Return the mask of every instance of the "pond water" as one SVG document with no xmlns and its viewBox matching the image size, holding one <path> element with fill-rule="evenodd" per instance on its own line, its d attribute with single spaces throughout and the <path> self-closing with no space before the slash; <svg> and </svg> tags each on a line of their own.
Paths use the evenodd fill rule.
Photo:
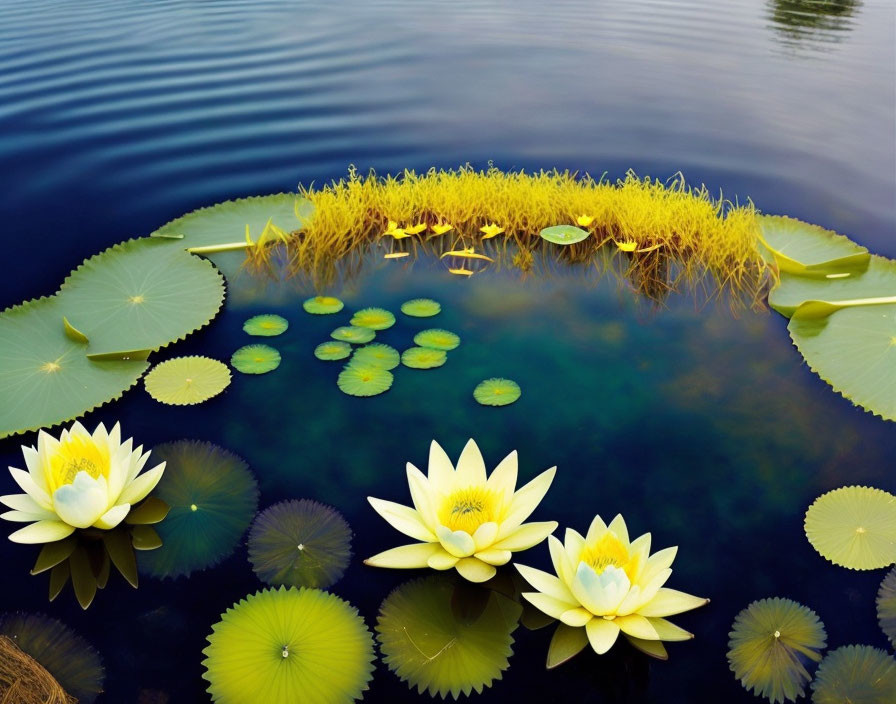
<svg viewBox="0 0 896 704">
<path fill-rule="evenodd" d="M 890 2 L 735 1 L 731 2 L 407 2 L 295 3 L 271 1 L 5 1 L 0 8 L 0 199 L 6 232 L 0 307 L 52 292 L 79 261 L 127 237 L 145 235 L 185 211 L 234 197 L 287 190 L 343 176 L 350 164 L 384 173 L 494 161 L 500 168 L 566 168 L 619 178 L 629 169 L 665 179 L 680 170 L 688 180 L 771 213 L 785 213 L 843 232 L 882 255 L 896 256 L 896 192 L 894 8 Z M 621 286 L 573 271 L 528 280 L 492 271 L 460 281 L 436 265 L 378 262 L 340 289 L 347 310 L 335 316 L 308 316 L 299 304 L 311 291 L 289 283 L 259 289 L 246 272 L 230 276 L 227 307 L 212 325 L 155 357 L 200 353 L 224 359 L 248 341 L 241 324 L 254 313 L 279 313 L 291 324 L 274 342 L 284 361 L 271 375 L 236 377 L 225 395 L 193 408 L 161 407 L 140 388 L 86 417 L 86 424 L 121 421 L 125 432 L 147 446 L 188 437 L 213 442 L 245 458 L 259 482 L 261 508 L 285 498 L 312 498 L 339 508 L 352 527 L 354 560 L 333 591 L 357 606 L 371 627 L 383 598 L 414 575 L 364 567 L 359 560 L 401 540 L 366 504 L 367 495 L 407 502 L 406 461 L 423 468 L 433 438 L 456 459 L 468 437 L 476 439 L 490 467 L 516 448 L 524 478 L 556 464 L 559 474 L 535 517 L 584 530 L 593 515 L 624 514 L 632 532 L 652 532 L 655 547 L 680 546 L 671 586 L 712 599 L 711 605 L 675 619 L 697 638 L 670 646 L 670 661 L 648 663 L 626 651 L 544 672 L 550 630 L 517 629 L 509 669 L 479 701 L 533 700 L 547 695 L 583 701 L 754 702 L 733 678 L 724 657 L 734 614 L 755 598 L 784 595 L 812 607 L 826 624 L 829 644 L 866 643 L 885 648 L 873 608 L 881 572 L 853 572 L 829 566 L 808 544 L 801 529 L 805 508 L 820 493 L 849 482 L 896 490 L 892 467 L 896 438 L 890 424 L 854 408 L 811 373 L 791 345 L 783 318 L 769 312 L 732 312 L 682 293 L 657 309 Z M 216 568 L 174 582 L 143 578 L 137 592 L 116 578 L 85 613 L 68 591 L 48 605 L 45 575 L 28 576 L 36 551 L 3 541 L 2 608 L 49 613 L 73 627 L 102 653 L 107 670 L 105 702 L 137 702 L 142 690 L 165 692 L 169 702 L 206 701 L 200 654 L 211 625 L 230 604 L 259 588 L 243 544 Z M 312 349 L 359 307 L 380 306 L 396 312 L 402 300 L 428 296 L 443 303 L 437 326 L 457 332 L 463 341 L 438 370 L 397 369 L 392 390 L 361 400 L 338 392 L 338 365 L 315 360 Z M 470 396 L 476 382 L 491 375 L 517 379 L 524 392 L 519 402 L 503 409 L 480 407 Z M 406 685 L 380 663 L 365 701 L 414 701 Z M 428 322 L 401 318 L 378 338 L 403 350 Z M 0 461 L 21 467 L 20 445 L 30 435 L 0 441 Z M 518 561 L 546 567 L 548 549 L 541 544 Z M 233 273 L 233 256 L 215 259 Z M 0 494 L 15 490 L 7 477 Z"/>
</svg>

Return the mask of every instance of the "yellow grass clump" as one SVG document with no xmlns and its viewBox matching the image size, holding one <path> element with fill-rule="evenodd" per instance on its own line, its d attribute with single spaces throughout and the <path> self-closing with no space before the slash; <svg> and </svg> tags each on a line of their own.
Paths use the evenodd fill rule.
<svg viewBox="0 0 896 704">
<path fill-rule="evenodd" d="M 319 188 L 300 188 L 300 194 L 313 204 L 313 215 L 302 230 L 294 234 L 288 246 L 291 265 L 296 273 L 320 273 L 337 262 L 349 265 L 378 245 L 389 255 L 406 252 L 441 255 L 460 250 L 488 254 L 501 266 L 530 271 L 539 258 L 606 267 L 608 254 L 621 261 L 623 273 L 647 294 L 673 288 L 682 280 L 692 284 L 709 276 L 718 291 L 754 299 L 765 283 L 768 271 L 758 249 L 756 214 L 753 204 L 739 205 L 711 197 L 706 188 L 687 187 L 681 174 L 666 182 L 639 177 L 631 172 L 615 183 L 565 171 L 505 172 L 493 167 L 480 172 L 467 165 L 455 170 L 406 171 L 397 176 L 359 175 L 353 168 L 345 178 Z M 539 234 L 543 228 L 562 224 L 576 225 L 592 233 L 584 242 L 563 246 L 546 243 Z M 265 258 L 264 248 L 250 248 L 250 258 Z M 454 264 L 459 268 L 469 265 L 466 260 Z"/>
</svg>

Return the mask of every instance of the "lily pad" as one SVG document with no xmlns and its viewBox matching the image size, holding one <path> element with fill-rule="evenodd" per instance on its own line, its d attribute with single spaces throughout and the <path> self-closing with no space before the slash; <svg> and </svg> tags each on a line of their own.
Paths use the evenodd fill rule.
<svg viewBox="0 0 896 704">
<path fill-rule="evenodd" d="M 814 548 L 826 559 L 833 563 L 850 569 L 861 570 L 878 569 L 896 563 L 896 496 L 879 489 L 859 486 L 848 486 L 831 491 L 816 499 L 806 512 L 804 526 L 807 537 Z"/>
<path fill-rule="evenodd" d="M 431 317 L 437 315 L 441 310 L 441 305 L 435 300 L 423 298 L 409 300 L 402 304 L 400 309 L 403 314 L 413 317 Z"/>
<path fill-rule="evenodd" d="M 372 343 L 356 350 L 352 359 L 352 363 L 360 363 L 378 367 L 388 370 L 392 370 L 400 364 L 401 360 L 400 352 L 388 345 L 379 343 Z"/>
<path fill-rule="evenodd" d="M 866 248 L 835 232 L 790 217 L 765 215 L 758 218 L 762 242 L 771 252 L 780 269 L 785 272 L 799 274 L 819 274 L 832 270 L 860 269 L 867 265 L 870 256 Z"/>
<path fill-rule="evenodd" d="M 391 372 L 375 366 L 358 364 L 348 364 L 338 376 L 337 383 L 340 390 L 349 395 L 361 397 L 369 397 L 383 393 L 391 387 L 394 378 Z"/>
<path fill-rule="evenodd" d="M 483 405 L 494 406 L 504 406 L 513 403 L 520 398 L 521 394 L 520 386 L 512 380 L 500 378 L 493 378 L 482 381 L 478 384 L 473 392 L 474 399 L 479 403 Z"/>
<path fill-rule="evenodd" d="M 393 313 L 384 309 L 378 308 L 366 308 L 356 312 L 350 320 L 350 325 L 354 326 L 367 328 L 378 331 L 387 329 L 391 327 L 395 324 L 395 317 Z"/>
<path fill-rule="evenodd" d="M 801 316 L 802 306 L 795 312 L 788 325 L 791 338 L 810 368 L 837 391 L 854 403 L 887 420 L 896 420 L 896 304 L 866 305 L 842 308 L 823 318 Z"/>
<path fill-rule="evenodd" d="M 588 238 L 591 233 L 581 228 L 570 225 L 558 225 L 542 229 L 539 235 L 544 239 L 552 243 L 562 245 L 568 245 L 580 242 Z"/>
<path fill-rule="evenodd" d="M 833 650 L 826 656 L 819 666 L 812 684 L 813 695 L 812 700 L 813 704 L 886 704 L 896 701 L 896 660 L 883 650 L 865 645 L 848 645 Z"/>
<path fill-rule="evenodd" d="M 303 308 L 307 313 L 318 315 L 333 314 L 343 310 L 344 304 L 340 299 L 329 296 L 316 296 L 303 301 Z"/>
<path fill-rule="evenodd" d="M 231 375 L 227 366 L 220 361 L 200 356 L 186 356 L 168 360 L 157 365 L 147 375 L 144 382 L 147 392 L 156 400 L 167 405 L 191 405 L 203 402 L 221 393 L 231 383 Z"/>
<path fill-rule="evenodd" d="M 281 362 L 281 356 L 278 350 L 267 345 L 256 344 L 242 347 L 234 352 L 231 358 L 231 365 L 239 371 L 245 374 L 263 374 L 277 369 Z"/>
<path fill-rule="evenodd" d="M 437 329 L 429 329 L 417 333 L 414 338 L 414 343 L 421 347 L 450 351 L 459 346 L 460 342 L 460 337 L 456 334 L 447 330 Z"/>
<path fill-rule="evenodd" d="M 802 695 L 811 677 L 807 669 L 808 663 L 821 661 L 821 652 L 827 643 L 825 630 L 816 613 L 799 603 L 784 598 L 770 598 L 753 602 L 738 614 L 733 624 L 729 644 L 728 659 L 731 670 L 745 688 L 773 703 L 794 701 Z"/>
<path fill-rule="evenodd" d="M 248 245 L 246 231 L 248 226 L 250 238 L 255 242 L 270 220 L 273 225 L 288 233 L 301 229 L 313 213 L 313 205 L 306 199 L 294 194 L 283 193 L 228 201 L 208 207 L 195 210 L 168 223 L 152 233 L 151 237 L 168 241 L 170 247 L 171 238 L 180 235 L 176 240 L 179 247 L 192 249 L 199 248 L 213 249 L 244 248 Z"/>
<path fill-rule="evenodd" d="M 92 356 L 107 356 L 142 350 L 153 351 L 181 339 L 210 322 L 220 310 L 225 294 L 223 277 L 211 263 L 176 248 L 166 247 L 163 239 L 142 238 L 118 244 L 87 260 L 67 277 L 58 295 L 68 321 L 89 340 L 88 353 Z"/>
<path fill-rule="evenodd" d="M 348 357 L 352 354 L 352 348 L 350 344 L 346 342 L 332 340 L 322 343 L 317 346 L 314 351 L 315 357 L 321 360 L 328 361 L 332 361 L 344 359 Z"/>
<path fill-rule="evenodd" d="M 278 315 L 272 314 L 257 315 L 247 320 L 243 325 L 243 329 L 247 334 L 255 336 L 278 336 L 287 330 L 288 326 L 288 321 L 284 318 Z"/>
<path fill-rule="evenodd" d="M 331 333 L 331 337 L 336 340 L 357 344 L 365 344 L 371 341 L 375 338 L 375 331 L 369 328 L 351 325 L 349 326 L 343 326 L 338 328 Z"/>
<path fill-rule="evenodd" d="M 877 612 L 879 625 L 894 647 L 896 647 L 896 566 L 888 572 L 881 584 L 876 599 Z"/>
<path fill-rule="evenodd" d="M 439 367 L 443 365 L 447 359 L 447 353 L 443 350 L 436 349 L 425 347 L 412 347 L 402 353 L 401 360 L 402 364 L 410 368 L 421 369 L 427 369 Z"/>
<path fill-rule="evenodd" d="M 67 334 L 63 323 L 64 307 L 58 296 L 27 302 L 0 313 L 0 399 L 0 438 L 40 428 L 48 428 L 79 416 L 109 401 L 116 399 L 136 383 L 148 367 L 145 352 L 117 360 L 92 360 L 86 356 L 87 346 Z"/>
</svg>

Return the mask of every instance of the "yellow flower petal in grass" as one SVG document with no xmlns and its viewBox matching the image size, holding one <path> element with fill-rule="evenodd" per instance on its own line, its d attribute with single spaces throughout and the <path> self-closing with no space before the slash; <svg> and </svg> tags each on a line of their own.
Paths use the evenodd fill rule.
<svg viewBox="0 0 896 704">
<path fill-rule="evenodd" d="M 417 333 L 414 337 L 414 343 L 419 346 L 433 349 L 449 351 L 458 347 L 461 341 L 458 335 L 450 331 L 439 329 L 428 329 Z"/>
<path fill-rule="evenodd" d="M 483 235 L 482 239 L 489 239 L 494 237 L 504 232 L 504 228 L 500 227 L 493 223 L 489 223 L 489 224 L 479 228 Z"/>
<path fill-rule="evenodd" d="M 556 528 L 556 522 L 524 523 L 546 492 L 554 476 L 554 469 L 547 470 L 516 492 L 517 457 L 515 452 L 508 455 L 488 478 L 484 460 L 475 442 L 469 440 L 455 468 L 440 446 L 433 441 L 430 452 L 428 477 L 409 464 L 407 472 L 413 508 L 373 498 L 369 499 L 375 510 L 397 530 L 421 542 L 385 551 L 365 561 L 367 565 L 394 568 L 430 567 L 439 570 L 454 569 L 469 582 L 485 582 L 496 574 L 495 566 L 505 564 L 511 559 L 511 553 L 532 547 Z"/>
<path fill-rule="evenodd" d="M 337 377 L 337 384 L 340 390 L 348 395 L 362 397 L 368 397 L 378 395 L 387 391 L 391 388 L 394 378 L 391 372 L 377 366 L 359 363 L 355 364 L 349 363 Z"/>
<path fill-rule="evenodd" d="M 203 402 L 219 394 L 227 388 L 232 380 L 228 367 L 220 361 L 200 356 L 188 356 L 175 358 L 158 364 L 147 375 L 144 380 L 146 391 L 157 401 L 170 405 L 191 405 Z"/>
<path fill-rule="evenodd" d="M 446 223 L 437 223 L 439 224 L 432 225 L 430 229 L 432 230 L 435 236 L 440 236 L 445 234 L 449 232 L 454 229 L 452 224 Z"/>
<path fill-rule="evenodd" d="M 633 241 L 624 241 L 620 242 L 615 240 L 617 247 L 620 251 L 627 252 L 634 252 L 637 248 L 637 242 Z"/>
<path fill-rule="evenodd" d="M 406 233 L 410 235 L 415 235 L 420 233 L 424 231 L 427 227 L 426 222 L 419 222 L 412 226 L 408 226 L 404 228 Z"/>
<path fill-rule="evenodd" d="M 588 227 L 593 223 L 595 218 L 592 216 L 583 214 L 576 217 L 576 224 L 582 227 Z"/>
<path fill-rule="evenodd" d="M 379 308 L 366 308 L 356 312 L 350 320 L 350 325 L 378 331 L 387 329 L 391 327 L 395 324 L 395 316 L 389 311 Z"/>
<path fill-rule="evenodd" d="M 456 699 L 462 694 L 480 693 L 501 677 L 507 667 L 513 641 L 512 632 L 516 629 L 521 611 L 520 606 L 500 593 L 461 583 L 445 574 L 406 582 L 393 591 L 381 605 L 376 630 L 385 664 L 400 678 L 419 693 L 447 698 L 449 694 Z"/>
<path fill-rule="evenodd" d="M 475 388 L 473 392 L 474 399 L 480 404 L 490 406 L 503 406 L 511 404 L 520 398 L 521 394 L 521 390 L 518 384 L 512 380 L 499 378 L 492 378 L 480 382 Z"/>
<path fill-rule="evenodd" d="M 404 302 L 401 306 L 401 312 L 412 317 L 431 317 L 437 315 L 441 310 L 441 306 L 438 302 L 431 299 L 420 298 L 411 300 Z"/>
<path fill-rule="evenodd" d="M 876 602 L 878 621 L 881 628 L 895 648 L 896 646 L 896 566 L 888 572 L 881 584 L 877 596 Z"/>
<path fill-rule="evenodd" d="M 281 362 L 281 356 L 278 350 L 267 345 L 256 344 L 242 347 L 235 351 L 231 358 L 231 365 L 240 372 L 246 374 L 263 374 L 277 369 Z"/>
<path fill-rule="evenodd" d="M 287 330 L 288 326 L 288 321 L 281 316 L 273 314 L 255 315 L 243 324 L 243 329 L 247 334 L 255 336 L 278 336 Z"/>
<path fill-rule="evenodd" d="M 333 314 L 342 310 L 344 306 L 343 302 L 337 298 L 329 296 L 316 296 L 303 301 L 303 308 L 307 313 L 318 315 L 329 314 Z"/>
<path fill-rule="evenodd" d="M 774 704 L 799 699 L 811 677 L 807 669 L 810 662 L 819 662 L 826 643 L 826 634 L 822 623 L 813 611 L 789 599 L 771 598 L 754 602 L 737 615 L 730 634 L 728 657 L 729 664 L 736 677 L 747 690 L 765 698 Z"/>
<path fill-rule="evenodd" d="M 809 508 L 805 517 L 804 528 L 809 541 L 822 556 L 835 564 L 855 570 L 869 570 L 888 566 L 896 562 L 896 497 L 880 489 L 858 486 L 840 487 L 821 496 Z"/>
<path fill-rule="evenodd" d="M 813 695 L 812 700 L 813 704 L 890 704 L 896 700 L 896 660 L 884 651 L 867 645 L 849 645 L 838 648 L 827 655 L 819 666 L 812 684 Z"/>
<path fill-rule="evenodd" d="M 405 258 L 410 256 L 410 252 L 392 252 L 384 254 L 383 259 L 396 259 Z"/>
<path fill-rule="evenodd" d="M 351 530 L 342 516 L 331 507 L 306 499 L 279 502 L 262 511 L 254 520 L 248 539 L 249 559 L 257 576 L 264 582 L 276 586 L 284 586 L 328 588 L 342 577 L 351 555 Z"/>
<path fill-rule="evenodd" d="M 210 684 L 208 690 L 213 701 L 223 704 L 346 704 L 360 699 L 372 676 L 374 655 L 372 636 L 355 608 L 338 597 L 316 589 L 281 588 L 258 591 L 233 605 L 213 627 L 203 654 L 204 677 Z"/>
<path fill-rule="evenodd" d="M 536 591 L 521 594 L 532 605 L 571 628 L 583 628 L 593 650 L 599 654 L 606 653 L 617 641 L 620 633 L 629 639 L 635 647 L 651 656 L 666 659 L 665 649 L 657 642 L 687 640 L 693 635 L 664 618 L 703 606 L 708 600 L 663 587 L 671 572 L 670 565 L 675 555 L 675 549 L 666 549 L 649 556 L 650 534 L 645 534 L 630 542 L 626 524 L 620 514 L 607 525 L 598 515 L 594 518 L 585 537 L 570 528 L 563 543 L 549 534 L 548 541 L 555 576 L 520 564 L 515 565 L 523 577 Z M 571 656 L 567 642 L 561 649 L 565 659 Z M 534 486 L 529 501 L 541 499 Z M 570 643 L 581 641 L 581 636 L 577 639 L 564 636 Z M 520 497 L 526 493 L 525 488 L 516 494 Z M 530 510 L 524 503 L 523 512 Z"/>
</svg>

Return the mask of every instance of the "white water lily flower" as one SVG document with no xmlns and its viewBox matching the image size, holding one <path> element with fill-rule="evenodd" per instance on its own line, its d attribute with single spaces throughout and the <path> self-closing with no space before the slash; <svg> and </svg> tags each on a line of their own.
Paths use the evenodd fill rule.
<svg viewBox="0 0 896 704">
<path fill-rule="evenodd" d="M 558 525 L 555 521 L 524 523 L 543 498 L 551 484 L 556 468 L 548 469 L 516 492 L 517 452 L 511 452 L 487 478 L 484 460 L 475 442 L 471 439 L 465 447 L 455 468 L 442 448 L 435 441 L 431 444 L 427 477 L 411 464 L 407 464 L 407 475 L 414 508 L 371 497 L 367 497 L 375 510 L 397 530 L 421 542 L 390 549 L 364 561 L 368 565 L 391 568 L 415 568 L 430 567 L 437 570 L 456 569 L 461 576 L 472 582 L 485 582 L 497 573 L 495 568 L 510 561 L 512 553 L 530 548 L 544 540 Z"/>
<path fill-rule="evenodd" d="M 585 537 L 574 530 L 567 529 L 564 544 L 552 536 L 547 539 L 556 576 L 524 565 L 515 565 L 523 577 L 538 591 L 523 593 L 524 597 L 541 611 L 571 627 L 584 627 L 593 650 L 599 654 L 607 653 L 622 632 L 637 649 L 664 660 L 667 652 L 660 641 L 677 641 L 690 639 L 694 636 L 664 618 L 708 604 L 708 600 L 663 587 L 671 574 L 671 566 L 678 548 L 670 547 L 650 555 L 651 535 L 645 534 L 630 542 L 627 527 L 621 515 L 617 515 L 608 526 L 596 515 Z"/>
<path fill-rule="evenodd" d="M 0 514 L 0 518 L 15 522 L 26 522 L 31 524 L 9 535 L 11 541 L 22 543 L 46 543 L 64 539 L 77 529 L 91 527 L 106 530 L 114 529 L 129 513 L 131 506 L 142 500 L 155 488 L 165 468 L 165 462 L 140 475 L 151 452 L 142 453 L 142 445 L 132 450 L 132 438 L 122 443 L 119 423 L 109 433 L 101 423 L 92 435 L 79 422 L 75 422 L 71 429 L 63 431 L 58 440 L 43 431 L 39 432 L 37 448 L 22 446 L 27 471 L 9 467 L 14 480 L 25 493 L 0 496 L 0 502 L 13 510 Z"/>
</svg>

